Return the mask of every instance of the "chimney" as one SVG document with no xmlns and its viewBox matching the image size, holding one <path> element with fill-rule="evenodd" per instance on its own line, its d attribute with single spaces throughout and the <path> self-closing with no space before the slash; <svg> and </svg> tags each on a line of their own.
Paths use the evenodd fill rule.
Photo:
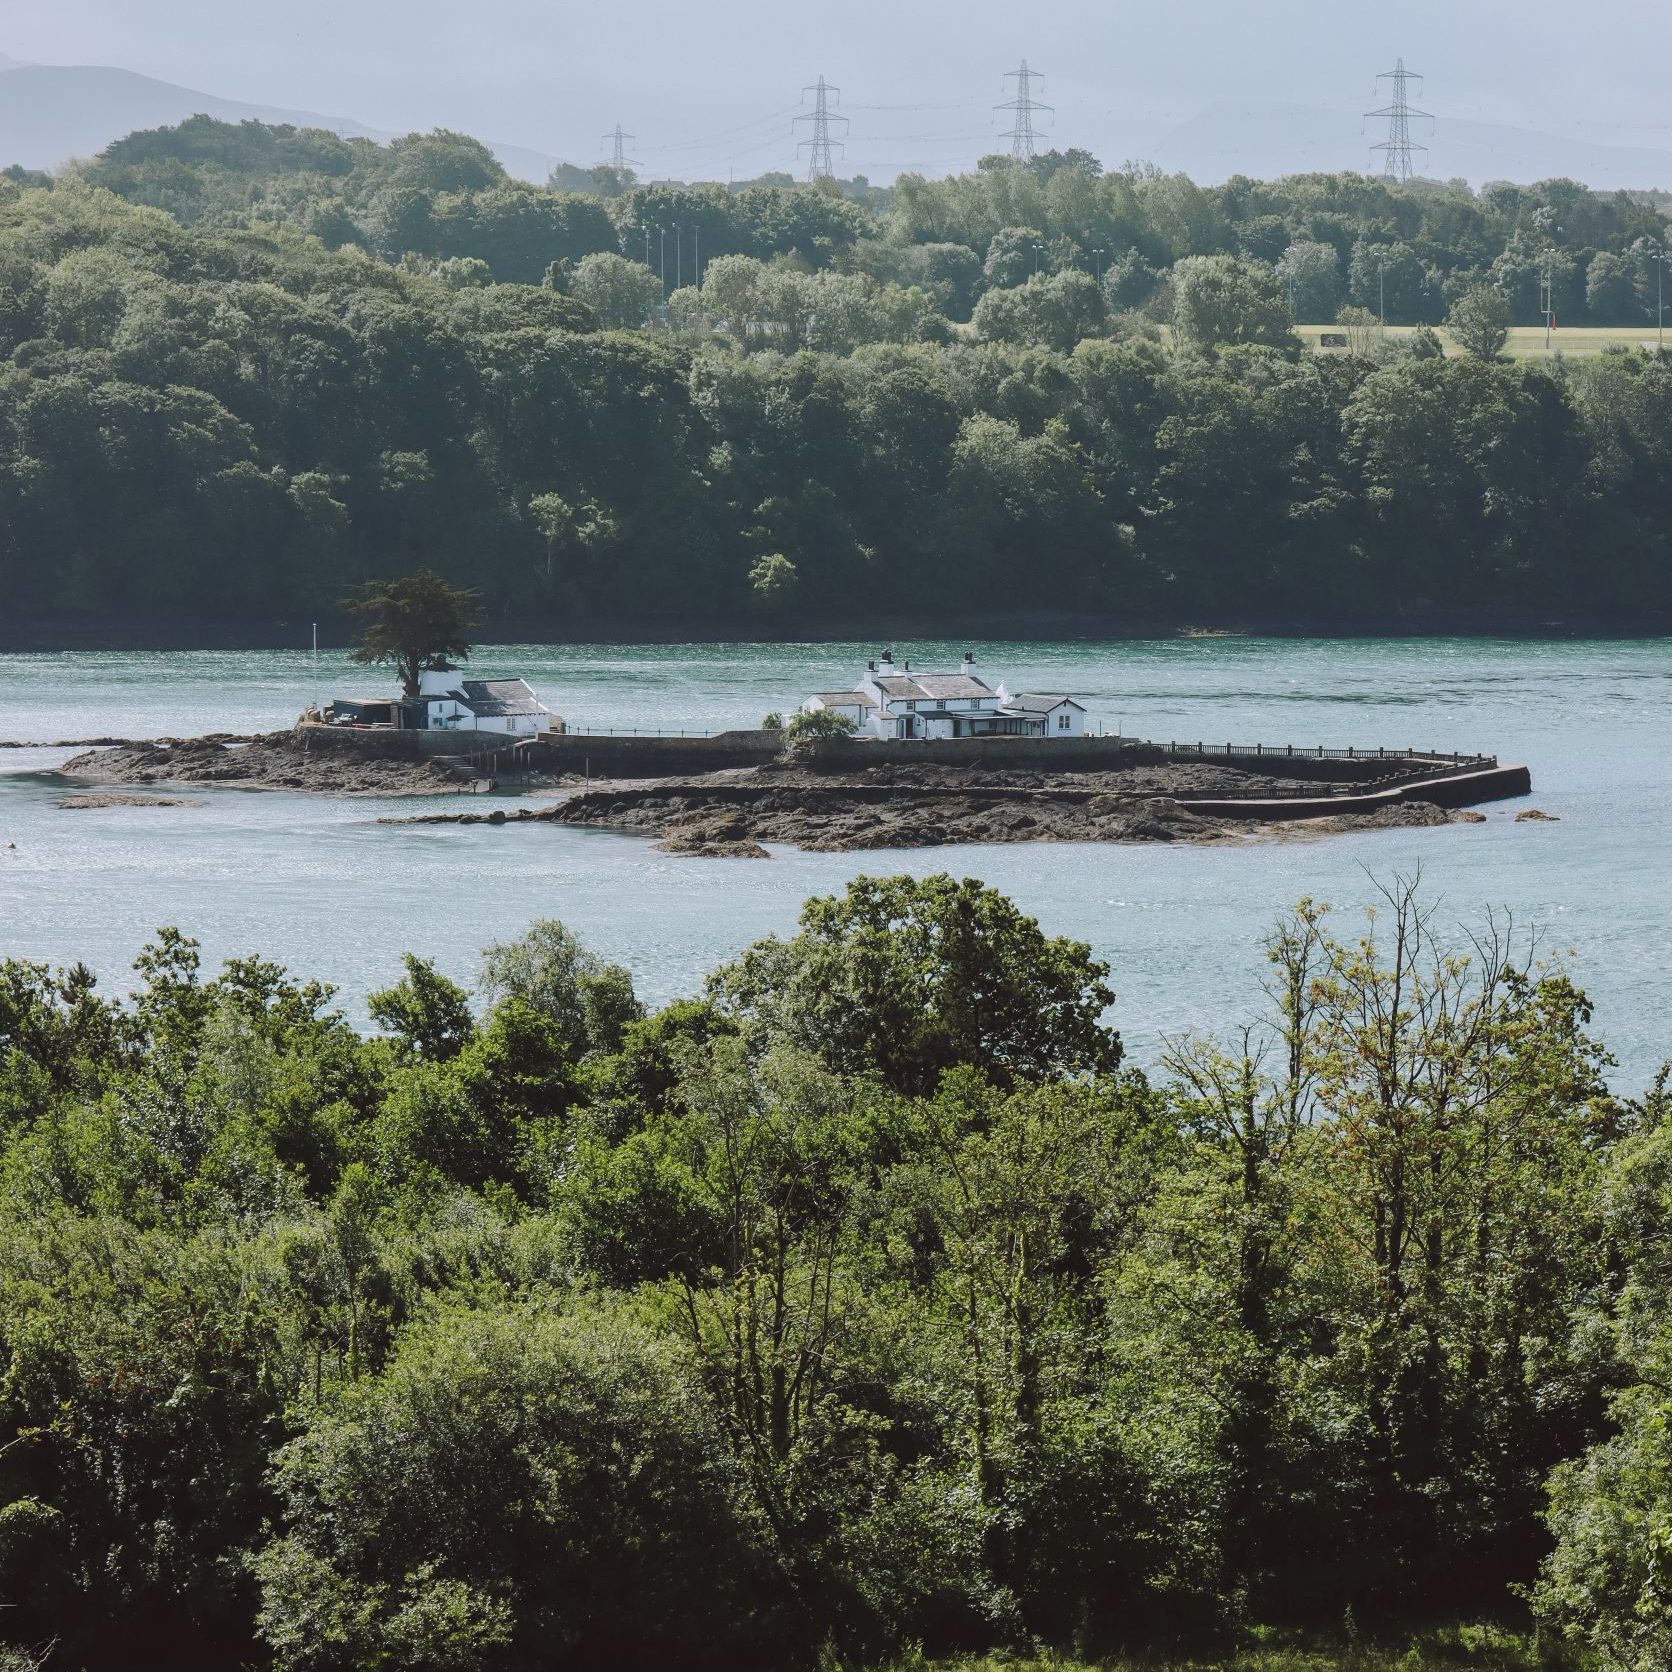
<svg viewBox="0 0 1672 1672">
<path fill-rule="evenodd" d="M 967 650 L 962 655 L 961 672 L 966 675 L 973 675 L 974 661 L 973 653 Z"/>
<path fill-rule="evenodd" d="M 884 677 L 892 676 L 894 672 L 892 653 L 891 648 L 885 648 L 880 659 L 878 671 Z"/>
</svg>

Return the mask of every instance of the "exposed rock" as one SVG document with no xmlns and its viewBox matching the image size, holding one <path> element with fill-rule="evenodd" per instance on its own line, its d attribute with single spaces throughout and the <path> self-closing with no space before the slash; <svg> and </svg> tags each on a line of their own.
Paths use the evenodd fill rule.
<svg viewBox="0 0 1672 1672">
<path fill-rule="evenodd" d="M 1475 824 L 1487 822 L 1486 815 L 1474 810 L 1460 810 L 1454 814 L 1454 822 Z"/>
<path fill-rule="evenodd" d="M 62 797 L 53 803 L 56 808 L 67 810 L 100 809 L 122 807 L 197 807 L 206 805 L 201 799 L 158 796 L 140 796 L 111 792 L 93 792 Z"/>
<path fill-rule="evenodd" d="M 769 841 L 790 843 L 810 851 L 843 851 L 1036 841 L 1163 841 L 1219 839 L 1232 832 L 1225 822 L 1205 819 L 1162 798 L 1052 794 L 1048 789 L 1027 795 L 987 793 L 933 794 L 902 788 L 885 798 L 876 797 L 873 786 L 838 785 L 825 780 L 814 786 L 787 788 L 737 802 L 730 797 L 731 786 L 709 786 L 689 782 L 657 789 L 595 791 L 568 798 L 540 816 L 556 822 L 597 826 L 659 835 L 670 852 L 735 851 Z"/>
<path fill-rule="evenodd" d="M 455 793 L 473 783 L 474 774 L 461 763 L 440 759 L 382 758 L 311 746 L 308 741 L 284 731 L 246 743 L 222 737 L 131 743 L 74 756 L 57 770 L 61 776 L 97 783 L 136 785 L 185 783 L 380 796 Z"/>
<path fill-rule="evenodd" d="M 1518 812 L 1515 816 L 1515 822 L 1559 822 L 1558 816 L 1550 815 L 1538 809 L 1528 809 Z"/>
</svg>

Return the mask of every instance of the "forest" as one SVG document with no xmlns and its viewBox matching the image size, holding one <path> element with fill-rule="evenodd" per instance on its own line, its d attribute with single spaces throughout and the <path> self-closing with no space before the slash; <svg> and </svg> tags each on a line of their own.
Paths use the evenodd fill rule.
<svg viewBox="0 0 1672 1672">
<path fill-rule="evenodd" d="M 1213 1666 L 1655 1670 L 1672 1658 L 1672 1097 L 1615 1095 L 1582 990 L 1506 922 L 1451 923 L 1414 881 L 1390 882 L 1363 923 L 1306 900 L 1271 927 L 1264 1012 L 1170 1045 L 1151 1074 L 1124 1061 L 1111 969 L 976 881 L 864 876 L 713 972 L 702 995 L 648 1010 L 629 977 L 550 920 L 484 952 L 471 990 L 411 955 L 361 1016 L 343 1014 L 330 988 L 251 956 L 207 973 L 193 939 L 167 928 L 137 955 L 132 993 L 107 997 L 84 968 L 0 963 L 0 1667 L 217 1668 L 907 1668 L 958 1652 L 1212 1658 Z M 1282 1645 L 1335 1646 L 1327 1661 L 1272 1658 Z"/>
<path fill-rule="evenodd" d="M 189 618 L 244 623 L 330 616 L 351 587 L 425 566 L 484 591 L 492 620 L 789 633 L 821 620 L 946 613 L 950 573 L 959 613 L 1034 610 L 1149 623 L 1645 620 L 1672 605 L 1666 529 L 1672 462 L 1672 369 L 1633 347 L 1580 360 L 1504 360 L 1501 324 L 1536 320 L 1547 280 L 1560 321 L 1655 329 L 1665 218 L 1653 200 L 1560 182 L 1484 188 L 1321 174 L 1214 187 L 1069 151 L 876 190 L 849 183 L 672 186 L 571 169 L 585 192 L 513 182 L 478 142 L 444 131 L 380 145 L 321 132 L 201 119 L 129 137 L 58 175 L 0 175 L 0 582 L 13 622 Z M 1345 352 L 1305 351 L 1290 325 L 1341 320 Z M 1434 327 L 1449 321 L 1470 352 L 1446 355 Z M 1384 340 L 1379 320 L 1420 329 Z"/>
</svg>

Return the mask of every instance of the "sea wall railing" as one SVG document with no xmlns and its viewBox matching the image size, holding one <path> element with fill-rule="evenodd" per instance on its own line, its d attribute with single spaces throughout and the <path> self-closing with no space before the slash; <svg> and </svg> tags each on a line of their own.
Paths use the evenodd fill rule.
<svg viewBox="0 0 1672 1672">
<path fill-rule="evenodd" d="M 1418 748 L 1355 747 L 1337 748 L 1252 743 L 1248 744 L 1172 741 L 1165 744 L 1107 733 L 1087 733 L 1072 739 L 1062 738 L 1051 741 L 1105 741 L 1125 746 L 1159 748 L 1170 754 L 1206 756 L 1359 761 L 1376 760 L 1399 760 L 1497 764 L 1497 756 L 1464 752 Z M 703 739 L 733 736 L 749 728 L 730 727 L 719 730 L 582 726 L 570 721 L 563 733 L 550 733 L 553 738 L 630 737 Z M 1000 738 L 981 738 L 956 741 L 984 742 L 1005 741 Z M 862 746 L 868 739 L 856 738 L 849 740 Z"/>
<path fill-rule="evenodd" d="M 1497 766 L 1496 755 L 1416 748 L 1394 749 L 1380 747 L 1336 749 L 1306 746 L 1193 742 L 1174 742 L 1152 745 L 1174 755 L 1195 755 L 1205 757 L 1237 757 L 1363 761 L 1391 760 L 1398 761 L 1447 762 L 1457 765 L 1476 763 L 1486 766 Z"/>
</svg>

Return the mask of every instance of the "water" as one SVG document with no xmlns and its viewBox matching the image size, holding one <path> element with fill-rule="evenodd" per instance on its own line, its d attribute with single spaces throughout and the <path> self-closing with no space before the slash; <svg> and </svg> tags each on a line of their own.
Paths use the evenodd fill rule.
<svg viewBox="0 0 1672 1672">
<path fill-rule="evenodd" d="M 1315 839 L 1259 839 L 1226 847 L 1039 845 L 826 855 L 777 848 L 771 861 L 674 859 L 641 838 L 557 827 L 390 827 L 374 821 L 415 803 L 192 788 L 198 807 L 64 811 L 51 805 L 65 787 L 38 775 L 65 751 L 0 750 L 0 955 L 85 963 L 121 988 L 135 953 L 158 925 L 174 923 L 201 939 L 208 960 L 255 951 L 339 984 L 347 1011 L 362 1022 L 364 993 L 397 978 L 401 951 L 414 950 L 468 981 L 483 944 L 517 934 L 534 916 L 556 916 L 631 971 L 651 1002 L 699 991 L 704 972 L 759 935 L 791 930 L 801 901 L 864 872 L 945 870 L 977 876 L 1011 894 L 1051 932 L 1082 937 L 1113 965 L 1117 1020 L 1137 1061 L 1153 1062 L 1165 1034 L 1231 1028 L 1259 1003 L 1260 937 L 1276 913 L 1306 894 L 1356 915 L 1380 879 L 1417 869 L 1449 918 L 1470 923 L 1492 906 L 1537 929 L 1595 999 L 1597 1028 L 1619 1059 L 1618 1086 L 1639 1089 L 1672 1046 L 1672 642 L 1308 641 L 1229 638 L 1132 643 L 975 645 L 979 671 L 1023 689 L 1069 690 L 1087 704 L 1093 725 L 1163 739 L 1483 750 L 1531 766 L 1533 800 L 1486 809 L 1486 824 Z M 0 737 L 30 740 L 265 730 L 288 724 L 311 697 L 380 690 L 383 677 L 326 654 L 262 653 L 0 655 Z M 524 674 L 575 729 L 750 726 L 811 690 L 845 688 L 876 646 L 484 646 L 471 663 L 481 674 Z M 955 665 L 962 643 L 895 645 L 921 668 Z M 1530 803 L 1561 822 L 1515 824 L 1513 812 Z"/>
</svg>

